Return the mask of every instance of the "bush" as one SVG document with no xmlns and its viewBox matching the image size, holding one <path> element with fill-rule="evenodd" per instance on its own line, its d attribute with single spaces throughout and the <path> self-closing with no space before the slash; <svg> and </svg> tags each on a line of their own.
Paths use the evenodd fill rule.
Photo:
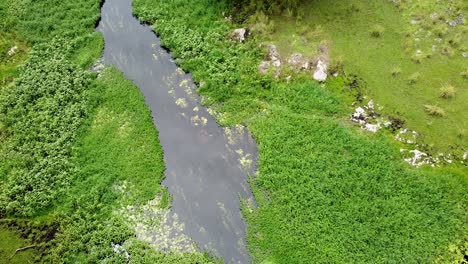
<svg viewBox="0 0 468 264">
<path fill-rule="evenodd" d="M 383 26 L 379 25 L 374 25 L 376 26 L 372 26 L 374 27 L 372 28 L 370 33 L 372 37 L 377 38 L 382 37 L 385 31 L 385 28 Z"/>
<path fill-rule="evenodd" d="M 434 116 L 441 117 L 445 116 L 445 110 L 437 106 L 431 105 L 424 105 L 424 109 L 429 115 Z"/>
<path fill-rule="evenodd" d="M 415 72 L 417 73 L 414 73 L 408 77 L 408 82 L 409 84 L 413 84 L 417 83 L 420 77 L 420 73 L 419 72 Z"/>
<path fill-rule="evenodd" d="M 462 76 L 462 78 L 467 79 L 468 79 L 468 69 L 467 69 L 459 74 L 461 75 L 459 76 Z"/>
<path fill-rule="evenodd" d="M 396 77 L 401 74 L 401 68 L 398 66 L 394 66 L 396 67 L 393 67 L 391 71 L 391 75 L 394 77 Z"/>
<path fill-rule="evenodd" d="M 455 94 L 456 93 L 456 89 L 451 85 L 447 84 L 440 88 L 440 97 L 446 99 L 452 98 Z"/>
<path fill-rule="evenodd" d="M 275 25 L 273 20 L 270 20 L 268 16 L 263 13 L 263 12 L 259 11 L 254 14 L 254 15 L 250 17 L 248 22 L 250 26 L 249 27 L 251 33 L 260 35 L 273 33 L 275 30 Z"/>
</svg>

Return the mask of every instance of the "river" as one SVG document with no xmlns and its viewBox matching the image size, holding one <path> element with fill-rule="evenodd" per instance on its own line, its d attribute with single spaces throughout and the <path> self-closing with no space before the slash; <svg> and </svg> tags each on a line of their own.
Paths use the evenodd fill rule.
<svg viewBox="0 0 468 264">
<path fill-rule="evenodd" d="M 223 258 L 226 263 L 249 263 L 250 259 L 247 253 L 245 240 L 246 226 L 240 211 L 240 199 L 253 199 L 246 177 L 254 174 L 257 152 L 255 141 L 244 127 L 225 128 L 218 125 L 207 109 L 200 104 L 200 97 L 195 93 L 196 87 L 190 75 L 183 72 L 173 61 L 170 54 L 160 46 L 160 41 L 149 26 L 141 24 L 132 14 L 132 0 L 107 0 L 101 10 L 102 17 L 97 30 L 103 34 L 105 41 L 105 46 L 103 58 L 105 64 L 113 65 L 119 70 L 140 89 L 145 98 L 146 103 L 151 110 L 154 123 L 159 132 L 159 137 L 164 153 L 164 160 L 166 167 L 164 184 L 172 196 L 171 219 L 176 218 L 182 227 L 182 232 L 194 242 L 200 251 L 206 251 Z M 156 229 L 149 243 L 159 243 Z"/>
</svg>

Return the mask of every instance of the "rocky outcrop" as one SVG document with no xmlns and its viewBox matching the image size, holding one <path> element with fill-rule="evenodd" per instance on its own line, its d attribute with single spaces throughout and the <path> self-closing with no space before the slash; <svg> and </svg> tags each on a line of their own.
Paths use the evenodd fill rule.
<svg viewBox="0 0 468 264">
<path fill-rule="evenodd" d="M 259 66 L 259 72 L 262 74 L 267 74 L 269 70 L 271 64 L 270 61 L 261 61 L 260 65 Z"/>
<path fill-rule="evenodd" d="M 300 53 L 293 53 L 288 60 L 288 63 L 296 69 L 301 70 L 305 70 L 309 69 L 309 61 Z"/>
<path fill-rule="evenodd" d="M 279 67 L 281 66 L 281 62 L 280 58 L 279 53 L 276 46 L 274 45 L 268 45 L 268 59 L 266 60 L 261 61 L 261 62 L 258 68 L 260 73 L 263 74 L 267 74 L 272 66 L 274 67 L 275 71 L 275 77 L 278 77 L 280 72 Z"/>
<path fill-rule="evenodd" d="M 279 53 L 276 46 L 274 45 L 269 45 L 268 48 L 269 52 L 268 54 L 273 66 L 277 68 L 281 66 L 281 61 L 279 55 Z"/>
</svg>

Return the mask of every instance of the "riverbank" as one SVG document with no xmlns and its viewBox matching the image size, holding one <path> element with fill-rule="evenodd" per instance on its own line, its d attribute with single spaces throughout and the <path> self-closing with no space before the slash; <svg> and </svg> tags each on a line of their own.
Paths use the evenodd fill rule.
<svg viewBox="0 0 468 264">
<path fill-rule="evenodd" d="M 228 7 L 207 1 L 192 2 L 183 0 L 169 2 L 159 1 L 135 0 L 135 14 L 143 21 L 153 25 L 156 32 L 161 36 L 163 45 L 171 50 L 178 64 L 193 75 L 200 87 L 199 91 L 221 124 L 247 123 L 259 145 L 260 151 L 258 175 L 250 180 L 259 208 L 244 207 L 244 212 L 249 224 L 248 247 L 255 263 L 267 262 L 278 263 L 362 262 L 370 263 L 391 261 L 410 263 L 439 261 L 443 262 L 463 258 L 464 242 L 466 238 L 466 192 L 467 186 L 466 169 L 462 167 L 417 170 L 402 162 L 398 147 L 385 135 L 364 133 L 349 125 L 346 101 L 340 93 L 347 80 L 341 79 L 322 85 L 300 76 L 289 81 L 258 74 L 258 67 L 265 54 L 254 37 L 243 43 L 229 40 L 229 36 L 236 25 L 230 24 L 222 15 Z"/>
<path fill-rule="evenodd" d="M 17 1 L 0 1 L 2 22 L 9 22 L 8 26 L 2 24 L 2 32 L 14 34 L 18 40 L 12 39 L 7 46 L 27 46 L 31 49 L 19 48 L 16 64 L 8 67 L 15 69 L 18 64 L 23 63 L 16 71 L 2 71 L 10 82 L 2 87 L 0 94 L 0 210 L 2 238 L 13 242 L 1 254 L 2 259 L 9 259 L 14 251 L 24 245 L 35 245 L 14 256 L 11 261 L 23 261 L 27 259 L 39 262 L 66 263 L 96 263 L 102 261 L 121 263 L 127 262 L 129 258 L 136 263 L 185 263 L 190 262 L 209 263 L 214 261 L 201 253 L 168 253 L 155 250 L 135 235 L 135 228 L 148 206 L 153 210 L 168 211 L 171 197 L 160 184 L 163 178 L 164 166 L 162 152 L 150 113 L 139 90 L 116 70 L 99 64 L 91 68 L 100 71 L 92 73 L 88 70 L 102 54 L 103 40 L 99 33 L 93 33 L 100 11 L 100 1 L 81 0 L 72 2 L 54 1 L 43 2 Z M 149 217 L 148 221 L 156 228 L 160 223 L 160 219 Z"/>
</svg>

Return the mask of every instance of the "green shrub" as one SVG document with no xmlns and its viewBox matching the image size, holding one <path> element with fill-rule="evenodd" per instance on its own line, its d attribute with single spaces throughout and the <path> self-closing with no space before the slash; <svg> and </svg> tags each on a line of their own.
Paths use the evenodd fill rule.
<svg viewBox="0 0 468 264">
<path fill-rule="evenodd" d="M 440 97 L 446 99 L 448 99 L 454 97 L 456 93 L 456 89 L 451 85 L 447 84 L 440 88 Z"/>
<path fill-rule="evenodd" d="M 270 20 L 268 16 L 263 13 L 263 12 L 259 11 L 250 17 L 248 22 L 249 24 L 249 28 L 251 33 L 255 35 L 257 34 L 261 35 L 262 34 L 269 34 L 274 32 L 275 30 L 275 25 L 273 20 Z"/>
<path fill-rule="evenodd" d="M 392 68 L 391 73 L 392 76 L 395 77 L 399 76 L 401 73 L 401 68 L 398 66 L 396 66 Z"/>
<path fill-rule="evenodd" d="M 437 106 L 431 105 L 424 105 L 424 109 L 429 115 L 434 116 L 441 117 L 445 116 L 445 110 Z"/>
<path fill-rule="evenodd" d="M 417 73 L 414 73 L 407 78 L 409 79 L 407 79 L 409 84 L 414 84 L 418 82 L 420 77 L 420 73 L 416 72 Z"/>
<path fill-rule="evenodd" d="M 466 69 L 466 70 L 460 73 L 460 77 L 461 75 L 464 79 L 468 79 L 468 69 Z"/>
<path fill-rule="evenodd" d="M 385 28 L 383 26 L 379 25 L 374 25 L 371 30 L 370 32 L 371 36 L 375 38 L 379 38 L 382 37 L 385 31 Z"/>
<path fill-rule="evenodd" d="M 7 175 L 7 180 L 0 198 L 0 212 L 24 216 L 30 216 L 48 207 L 53 200 L 68 186 L 71 180 L 71 176 L 76 169 L 75 165 L 70 161 L 71 149 L 78 129 L 87 113 L 87 100 L 86 89 L 90 83 L 90 74 L 75 66 L 64 58 L 62 45 L 66 45 L 67 41 L 61 39 L 45 44 L 35 45 L 27 61 L 20 69 L 20 75 L 16 80 L 13 86 L 0 96 L 0 122 L 6 127 L 5 132 L 9 136 L 6 140 L 6 159 L 3 160 Z"/>
</svg>

